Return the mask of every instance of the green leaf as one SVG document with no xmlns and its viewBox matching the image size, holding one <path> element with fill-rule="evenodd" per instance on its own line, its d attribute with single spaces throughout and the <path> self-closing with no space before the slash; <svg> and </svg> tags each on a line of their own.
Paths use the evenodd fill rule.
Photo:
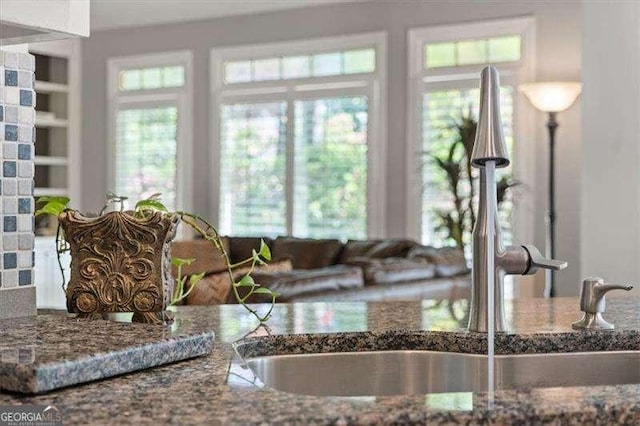
<svg viewBox="0 0 640 426">
<path fill-rule="evenodd" d="M 176 257 L 172 257 L 171 262 L 173 266 L 179 266 L 190 265 L 196 260 L 195 258 L 187 259 L 180 258 Z"/>
<path fill-rule="evenodd" d="M 191 275 L 189 278 L 189 286 L 187 291 L 183 293 L 179 300 L 181 300 L 186 299 L 195 288 L 198 283 L 202 280 L 205 274 L 203 271 L 202 273 L 198 274 Z M 187 277 L 184 277 L 183 282 L 183 286 L 186 279 Z"/>
<path fill-rule="evenodd" d="M 273 293 L 272 291 L 265 287 L 257 287 L 259 288 L 255 288 L 253 291 L 254 294 L 267 294 L 272 295 Z"/>
<path fill-rule="evenodd" d="M 205 272 L 202 272 L 202 273 L 191 275 L 189 278 L 190 289 L 194 287 L 196 285 L 204 278 L 205 274 Z"/>
<path fill-rule="evenodd" d="M 162 211 L 166 212 L 167 210 L 163 203 L 155 199 L 147 199 L 145 200 L 141 200 L 137 202 L 135 207 L 135 211 L 148 210 L 158 211 Z"/>
<path fill-rule="evenodd" d="M 45 203 L 40 209 L 35 212 L 35 217 L 43 214 L 49 214 L 57 216 L 65 210 L 70 200 L 68 197 L 41 197 L 35 202 L 39 203 L 44 201 Z"/>
<path fill-rule="evenodd" d="M 271 260 L 271 253 L 270 249 L 266 243 L 261 238 L 259 255 L 268 261 Z"/>
<path fill-rule="evenodd" d="M 237 284 L 237 286 L 244 286 L 253 287 L 256 285 L 253 279 L 250 275 L 246 274 Z"/>
</svg>

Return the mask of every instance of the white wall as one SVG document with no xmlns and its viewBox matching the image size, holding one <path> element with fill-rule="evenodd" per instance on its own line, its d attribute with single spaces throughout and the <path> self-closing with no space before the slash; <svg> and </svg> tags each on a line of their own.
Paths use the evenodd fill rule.
<svg viewBox="0 0 640 426">
<path fill-rule="evenodd" d="M 583 7 L 584 16 L 583 51 L 583 78 L 584 84 L 582 108 L 583 121 L 582 222 L 581 227 L 583 275 L 600 276 L 615 283 L 629 282 L 635 285 L 634 293 L 640 294 L 640 84 L 640 2 L 595 3 L 587 1 Z"/>
<path fill-rule="evenodd" d="M 388 98 L 387 209 L 386 235 L 392 237 L 407 236 L 406 211 L 408 192 L 405 179 L 406 151 L 407 31 L 414 27 L 534 15 L 537 23 L 536 35 L 537 79 L 567 79 L 576 80 L 580 79 L 582 5 L 575 1 L 530 1 L 526 2 L 482 1 L 442 1 L 404 2 L 388 1 L 340 4 L 247 16 L 230 17 L 195 22 L 96 32 L 88 39 L 83 41 L 83 118 L 83 208 L 95 210 L 100 205 L 107 189 L 106 160 L 98 163 L 94 159 L 106 157 L 107 138 L 106 63 L 109 57 L 186 49 L 194 51 L 194 142 L 193 175 L 196 211 L 209 217 L 209 170 L 216 165 L 207 164 L 209 136 L 208 55 L 212 47 L 282 41 L 384 30 L 388 33 Z M 580 172 L 580 116 L 579 105 L 559 116 L 557 176 L 558 211 L 557 234 L 557 256 L 569 262 L 568 269 L 556 274 L 559 294 L 575 294 L 580 276 L 579 184 Z M 539 248 L 544 248 L 545 234 L 547 136 L 544 132 L 545 116 L 535 118 L 541 132 L 519 142 L 536 144 L 535 181 L 527 183 L 528 190 L 534 191 L 534 242 Z"/>
</svg>

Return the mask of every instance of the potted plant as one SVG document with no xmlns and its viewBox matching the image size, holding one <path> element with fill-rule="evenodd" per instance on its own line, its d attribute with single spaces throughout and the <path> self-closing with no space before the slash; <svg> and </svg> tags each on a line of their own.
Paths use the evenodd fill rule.
<svg viewBox="0 0 640 426">
<path fill-rule="evenodd" d="M 171 259 L 170 247 L 180 221 L 188 226 L 199 236 L 211 243 L 212 249 L 218 250 L 225 261 L 236 300 L 262 322 L 266 321 L 272 312 L 277 294 L 253 281 L 251 274 L 257 265 L 262 265 L 271 258 L 269 247 L 262 241 L 260 246 L 251 257 L 235 264 L 231 263 L 218 231 L 205 219 L 195 214 L 182 211 L 169 212 L 162 203 L 158 194 L 137 202 L 133 210 L 124 210 L 126 198 L 109 193 L 104 206 L 99 214 L 82 213 L 68 207 L 69 197 L 40 197 L 37 202 L 42 206 L 35 215 L 49 214 L 58 218 L 56 242 L 59 263 L 69 312 L 78 313 L 80 317 L 102 317 L 106 314 L 116 312 L 134 312 L 133 321 L 156 323 L 164 323 L 172 319 L 166 308 L 183 300 L 202 278 L 204 274 L 197 274 L 190 277 L 181 277 L 180 268 L 194 259 Z M 266 314 L 262 315 L 244 302 L 252 295 L 261 293 L 271 296 L 271 305 Z M 60 257 L 64 252 L 71 252 L 71 274 L 69 282 L 65 289 L 66 278 Z M 240 278 L 236 279 L 234 269 L 239 266 L 245 267 Z M 178 267 L 178 276 L 175 281 L 171 272 L 172 263 Z M 112 211 L 106 211 L 113 205 L 120 207 Z"/>
<path fill-rule="evenodd" d="M 460 116 L 447 125 L 436 142 L 437 148 L 424 152 L 429 163 L 435 166 L 435 179 L 431 184 L 448 193 L 452 202 L 448 208 L 435 209 L 436 230 L 443 231 L 447 240 L 454 242 L 457 247 L 464 251 L 467 243 L 471 241 L 471 236 L 476 218 L 474 207 L 479 176 L 476 169 L 472 167 L 470 161 L 476 134 L 477 122 L 470 109 L 467 113 L 461 112 Z M 497 198 L 499 210 L 504 211 L 504 203 L 510 190 L 522 183 L 505 174 L 497 183 Z"/>
</svg>

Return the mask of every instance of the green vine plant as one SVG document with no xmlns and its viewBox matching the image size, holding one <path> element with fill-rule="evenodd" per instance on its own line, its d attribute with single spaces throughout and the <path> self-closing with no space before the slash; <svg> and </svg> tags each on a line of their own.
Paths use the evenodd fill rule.
<svg viewBox="0 0 640 426">
<path fill-rule="evenodd" d="M 229 255 L 224 246 L 220 235 L 216 228 L 205 219 L 197 214 L 183 211 L 175 211 L 183 223 L 188 226 L 203 239 L 211 243 L 214 248 L 219 251 L 225 262 L 227 271 L 236 301 L 251 313 L 262 323 L 266 322 L 272 314 L 278 294 L 254 281 L 252 274 L 257 266 L 266 265 L 271 259 L 271 252 L 265 242 L 261 239 L 259 250 L 252 250 L 252 256 L 236 263 L 231 263 Z M 182 259 L 174 257 L 171 263 L 177 268 L 177 275 L 171 302 L 172 306 L 184 301 L 193 290 L 204 277 L 205 272 L 183 277 L 182 268 L 193 263 L 196 259 Z M 35 216 L 44 215 L 51 215 L 57 218 L 62 212 L 75 210 L 68 207 L 71 200 L 67 197 L 56 197 L 45 196 L 37 198 L 37 204 L 42 206 L 35 212 Z M 130 214 L 141 218 L 156 212 L 171 214 L 161 200 L 161 194 L 157 193 L 148 198 L 138 201 Z M 60 224 L 58 224 L 55 238 L 58 263 L 62 276 L 62 287 L 64 292 L 67 283 L 61 255 L 70 251 L 70 247 L 64 236 Z M 105 203 L 99 214 L 83 213 L 85 217 L 98 217 L 106 213 L 110 207 L 116 206 L 120 212 L 125 212 L 125 202 L 129 198 L 108 192 Z M 246 302 L 253 295 L 266 295 L 272 299 L 268 310 L 265 314 L 261 314 Z M 247 272 L 243 272 L 239 280 L 234 272 L 238 267 L 248 268 Z"/>
</svg>

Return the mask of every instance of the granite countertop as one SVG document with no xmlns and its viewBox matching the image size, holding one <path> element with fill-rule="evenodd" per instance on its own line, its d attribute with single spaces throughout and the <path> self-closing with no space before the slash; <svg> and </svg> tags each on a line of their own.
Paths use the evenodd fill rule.
<svg viewBox="0 0 640 426">
<path fill-rule="evenodd" d="M 179 308 L 177 315 L 185 322 L 196 322 L 203 328 L 210 328 L 216 332 L 215 348 L 211 354 L 190 360 L 34 396 L 0 393 L 0 405 L 25 404 L 54 405 L 62 411 L 65 424 L 292 424 L 301 424 L 480 423 L 565 423 L 569 424 L 620 423 L 634 424 L 640 421 L 640 385 L 519 389 L 494 392 L 490 399 L 486 392 L 470 392 L 408 396 L 364 397 L 321 397 L 290 394 L 264 387 L 235 357 L 231 343 L 244 336 L 242 351 L 253 354 L 384 349 L 434 349 L 467 352 L 486 352 L 485 335 L 464 331 L 467 302 L 415 301 L 417 302 L 280 304 L 266 327 L 256 328 L 257 323 L 241 306 L 196 307 Z M 496 337 L 496 349 L 498 353 L 550 352 L 629 349 L 640 350 L 640 299 L 609 297 L 605 318 L 617 326 L 614 332 L 576 332 L 571 329 L 571 323 L 579 318 L 577 298 L 541 299 L 522 299 L 505 304 L 511 331 Z"/>
<path fill-rule="evenodd" d="M 63 311 L 55 315 L 42 315 L 0 321 L 0 390 L 28 393 L 38 393 L 118 375 L 208 354 L 213 349 L 215 337 L 211 327 L 202 327 L 200 323 L 184 317 L 167 326 L 158 326 L 153 324 L 131 323 L 131 314 L 110 314 L 116 321 L 80 319 Z"/>
</svg>

